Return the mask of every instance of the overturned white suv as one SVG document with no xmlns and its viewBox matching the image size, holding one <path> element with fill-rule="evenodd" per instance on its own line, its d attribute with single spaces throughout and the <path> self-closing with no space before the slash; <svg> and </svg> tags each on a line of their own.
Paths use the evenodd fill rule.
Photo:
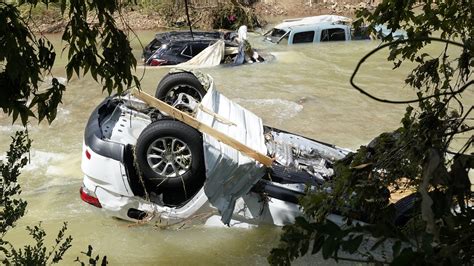
<svg viewBox="0 0 474 266">
<path fill-rule="evenodd" d="M 262 224 L 286 225 L 293 222 L 296 217 L 302 214 L 297 199 L 305 194 L 305 189 L 317 188 L 333 176 L 333 163 L 349 154 L 348 150 L 263 125 L 259 117 L 220 94 L 215 88 L 211 77 L 198 72 L 172 70 L 159 83 L 154 97 L 139 91 L 108 97 L 93 111 L 85 129 L 82 162 L 84 180 L 80 192 L 81 198 L 86 202 L 103 209 L 113 216 L 130 221 L 168 221 L 172 223 L 183 221 L 199 216 L 206 217 L 208 225 L 248 226 Z M 414 196 L 396 202 L 397 218 L 403 224 L 404 216 L 414 204 Z M 339 224 L 343 224 L 343 217 L 333 215 L 329 218 Z"/>
<path fill-rule="evenodd" d="M 292 223 L 295 217 L 301 214 L 297 198 L 303 195 L 306 186 L 318 186 L 333 175 L 332 163 L 343 157 L 350 151 L 263 125 L 260 118 L 225 97 L 215 90 L 211 76 L 179 70 L 169 72 L 159 84 L 154 97 L 163 100 L 159 106 L 142 101 L 143 91 L 136 97 L 130 93 L 106 98 L 92 113 L 85 129 L 82 162 L 84 179 L 80 194 L 84 201 L 105 210 L 113 216 L 132 221 L 162 219 L 177 221 L 189 218 L 200 213 L 216 213 L 208 222 L 221 218 L 222 222 L 229 225 L 266 223 L 280 225 Z"/>
</svg>

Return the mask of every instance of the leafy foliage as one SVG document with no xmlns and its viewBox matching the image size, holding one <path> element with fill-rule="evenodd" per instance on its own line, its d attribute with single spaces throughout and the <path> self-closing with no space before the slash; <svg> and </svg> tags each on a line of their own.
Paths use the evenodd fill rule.
<svg viewBox="0 0 474 266">
<path fill-rule="evenodd" d="M 308 193 L 300 202 L 307 218 L 299 218 L 295 224 L 284 228 L 279 248 L 273 250 L 268 262 L 275 264 L 288 264 L 294 259 L 307 253 L 312 246 L 312 254 L 321 251 L 325 259 L 332 257 L 337 260 L 352 253 L 355 258 L 367 261 L 390 263 L 395 265 L 416 264 L 443 264 L 450 265 L 469 264 L 473 262 L 474 250 L 473 194 L 467 172 L 474 167 L 473 142 L 471 119 L 472 106 L 465 106 L 462 95 L 473 83 L 471 70 L 474 65 L 474 21 L 472 17 L 473 1 L 407 1 L 383 0 L 372 13 L 366 10 L 358 11 L 359 23 L 364 19 L 373 27 L 378 24 L 385 24 L 392 29 L 404 28 L 409 38 L 405 40 L 396 40 L 390 35 L 385 38 L 386 43 L 362 58 L 351 79 L 351 84 L 362 93 L 375 100 L 391 104 L 417 104 L 407 106 L 405 115 L 401 121 L 402 126 L 392 132 L 381 134 L 370 143 L 335 164 L 335 175 L 332 181 L 316 191 Z M 417 98 L 409 101 L 396 101 L 377 98 L 355 84 L 354 78 L 360 66 L 368 57 L 386 47 L 390 50 L 388 58 L 396 69 L 406 62 L 416 63 L 404 82 L 415 90 Z M 389 202 L 390 191 L 416 192 L 394 204 Z M 330 226 L 330 213 L 336 213 L 346 217 L 341 227 Z M 441 42 L 445 45 L 439 54 L 428 54 L 426 47 L 433 42 Z M 379 254 L 383 246 L 391 247 L 386 254 Z M 376 243 L 368 244 L 368 239 L 375 239 Z M 414 12 L 417 7 L 424 12 Z M 432 37 L 439 32 L 440 38 Z"/>
<path fill-rule="evenodd" d="M 13 139 L 5 160 L 0 163 L 0 170 L 2 174 L 2 178 L 0 181 L 0 206 L 3 208 L 0 219 L 0 251 L 5 255 L 2 262 L 8 265 L 44 265 L 48 263 L 55 263 L 59 262 L 64 254 L 69 249 L 72 240 L 71 236 L 65 237 L 65 232 L 67 228 L 66 222 L 56 237 L 55 244 L 49 252 L 44 244 L 46 233 L 40 226 L 26 227 L 36 243 L 34 246 L 28 245 L 21 249 L 17 249 L 8 241 L 4 240 L 5 235 L 25 213 L 27 203 L 16 196 L 21 195 L 21 189 L 18 180 L 21 168 L 25 166 L 28 162 L 27 154 L 31 146 L 31 142 L 26 131 L 18 131 Z"/>
<path fill-rule="evenodd" d="M 36 36 L 28 25 L 34 24 L 31 11 L 39 3 L 46 5 L 53 4 L 61 10 L 61 14 L 70 17 L 62 38 L 67 46 L 62 49 L 67 51 L 68 61 L 66 68 L 67 80 L 71 80 L 75 73 L 77 78 L 90 72 L 94 79 L 102 84 L 102 89 L 110 94 L 114 91 L 120 92 L 134 85 L 140 88 L 140 81 L 132 73 L 137 64 L 125 32 L 117 27 L 114 17 L 117 13 L 121 19 L 121 1 L 109 0 L 98 1 L 60 0 L 22 0 L 18 1 L 0 1 L 0 108 L 15 122 L 19 117 L 25 128 L 32 116 L 40 122 L 45 119 L 50 123 L 56 118 L 57 110 L 66 87 L 55 77 L 49 78 L 56 58 L 56 48 L 42 35 Z M 17 133 L 12 142 L 5 161 L 0 162 L 0 169 L 2 177 L 0 181 L 0 205 L 2 209 L 0 213 L 0 251 L 5 255 L 2 263 L 18 265 L 45 265 L 59 262 L 71 245 L 71 236 L 65 237 L 67 225 L 63 226 L 56 238 L 55 244 L 49 252 L 45 245 L 46 233 L 40 225 L 26 228 L 35 241 L 35 245 L 30 245 L 17 249 L 9 242 L 4 240 L 5 235 L 25 213 L 27 203 L 19 198 L 21 191 L 18 181 L 20 170 L 29 161 L 26 156 L 31 146 L 27 131 Z M 25 16 L 20 13 L 20 9 L 29 11 Z M 85 254 L 90 256 L 93 248 L 89 247 L 89 252 Z M 91 257 L 89 263 L 95 265 L 94 261 Z M 104 257 L 102 265 L 108 263 Z"/>
<path fill-rule="evenodd" d="M 0 169 L 2 177 L 0 180 L 0 207 L 2 207 L 0 215 L 0 244 L 4 245 L 3 237 L 9 229 L 15 226 L 16 221 L 24 215 L 27 204 L 24 200 L 12 197 L 21 194 L 21 189 L 18 183 L 18 178 L 20 174 L 20 169 L 28 163 L 28 157 L 25 156 L 28 153 L 31 146 L 31 140 L 28 140 L 27 133 L 23 131 L 19 131 L 12 139 L 12 143 L 10 144 L 10 148 L 6 155 L 6 158 L 0 162 Z"/>
<path fill-rule="evenodd" d="M 104 266 L 108 264 L 107 257 L 105 256 L 103 256 L 101 260 L 99 255 L 93 256 L 93 247 L 89 245 L 88 248 L 87 252 L 80 252 L 85 255 L 87 259 L 87 263 L 84 263 L 78 256 L 75 261 L 80 263 L 82 266 L 87 265 L 96 266 L 94 265 L 99 265 Z"/>
<path fill-rule="evenodd" d="M 46 37 L 34 35 L 28 25 L 29 17 L 22 17 L 18 9 L 23 5 L 36 6 L 40 1 L 30 0 L 28 1 L 18 1 L 18 5 L 0 2 L 0 37 L 0 70 L 0 86 L 2 90 L 0 100 L 0 108 L 15 121 L 20 117 L 22 124 L 26 125 L 29 117 L 37 117 L 40 123 L 45 117 L 50 124 L 55 119 L 58 106 L 61 102 L 62 96 L 66 86 L 53 77 L 48 89 L 41 89 L 45 80 L 45 75 L 50 75 L 56 58 L 56 50 Z M 58 4 L 62 13 L 69 15 L 69 20 L 62 38 L 67 45 L 68 62 L 66 69 L 68 81 L 73 77 L 74 72 L 78 76 L 90 72 L 93 78 L 102 84 L 104 90 L 110 94 L 115 90 L 119 92 L 131 86 L 140 86 L 138 78 L 131 73 L 137 63 L 125 33 L 117 27 L 113 15 L 120 12 L 120 5 L 116 0 L 98 1 L 56 1 L 42 0 L 44 4 L 54 3 Z M 93 16 L 97 18 L 95 22 L 87 22 Z"/>
<path fill-rule="evenodd" d="M 256 28 L 261 26 L 259 19 L 252 9 L 241 4 L 237 2 L 230 2 L 230 3 L 218 5 L 214 14 L 213 15 L 213 28 L 218 28 L 236 30 L 242 25 L 247 25 L 251 29 Z"/>
<path fill-rule="evenodd" d="M 2 2 L 0 6 L 0 45 L 0 86 L 2 89 L 2 97 L 0 97 L 0 109 L 12 116 L 14 122 L 20 116 L 23 124 L 27 123 L 29 117 L 35 116 L 33 109 L 38 103 L 38 117 L 40 121 L 47 116 L 50 123 L 54 118 L 57 106 L 64 90 L 64 86 L 60 84 L 55 79 L 50 89 L 45 92 L 39 92 L 40 83 L 43 79 L 43 73 L 49 73 L 55 61 L 56 54 L 52 45 L 49 41 L 44 38 L 37 39 L 29 29 L 26 23 L 20 14 L 16 6 Z M 28 104 L 30 98 L 34 99 Z"/>
<path fill-rule="evenodd" d="M 137 62 L 133 55 L 127 36 L 123 31 L 117 28 L 113 14 L 120 11 L 120 7 L 117 1 L 113 0 L 108 0 L 104 1 L 70 1 L 69 11 L 68 13 L 70 20 L 63 34 L 62 39 L 69 44 L 68 49 L 68 63 L 66 67 L 68 81 L 72 77 L 74 71 L 78 77 L 82 68 L 84 75 L 90 71 L 93 78 L 103 84 L 103 90 L 107 90 L 109 94 L 113 91 L 121 92 L 134 84 L 138 87 L 140 86 L 138 78 L 132 74 L 132 69 L 136 67 Z M 88 23 L 87 20 L 89 12 L 94 12 L 98 23 Z M 66 8 L 63 0 L 62 11 Z"/>
<path fill-rule="evenodd" d="M 29 233 L 35 241 L 35 246 L 28 245 L 21 249 L 16 250 L 12 244 L 8 242 L 9 248 L 4 250 L 6 257 L 2 262 L 8 265 L 40 265 L 55 264 L 62 260 L 62 258 L 65 253 L 71 246 L 72 239 L 71 235 L 65 238 L 65 233 L 67 229 L 67 222 L 63 226 L 60 230 L 55 240 L 55 244 L 49 252 L 45 246 L 46 232 L 42 229 L 41 224 L 33 227 L 26 227 Z"/>
</svg>

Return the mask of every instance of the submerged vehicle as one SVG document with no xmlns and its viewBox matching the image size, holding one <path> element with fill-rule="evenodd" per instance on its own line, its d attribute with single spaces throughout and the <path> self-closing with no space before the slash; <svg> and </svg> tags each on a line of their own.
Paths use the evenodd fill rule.
<svg viewBox="0 0 474 266">
<path fill-rule="evenodd" d="M 301 214 L 297 199 L 304 194 L 306 185 L 318 186 L 333 175 L 332 162 L 343 157 L 350 151 L 345 149 L 263 125 L 262 119 L 228 99 L 213 88 L 213 80 L 208 76 L 193 72 L 171 72 L 159 82 L 155 97 L 170 105 L 173 110 L 155 108 L 130 94 L 107 97 L 92 113 L 85 129 L 82 160 L 84 179 L 80 194 L 84 201 L 103 209 L 114 217 L 134 221 L 152 219 L 184 220 L 198 213 L 209 211 L 215 213 L 227 225 L 265 223 L 279 225 L 291 223 Z M 203 133 L 171 116 L 175 109 L 184 113 L 195 113 L 201 129 L 208 126 L 222 135 L 218 140 L 213 134 Z M 256 154 L 268 158 L 266 165 L 254 159 Z"/>
<path fill-rule="evenodd" d="M 92 113 L 85 129 L 81 169 L 84 173 L 83 185 L 80 190 L 82 200 L 104 210 L 112 216 L 131 221 L 161 221 L 180 222 L 200 214 L 211 214 L 205 223 L 209 225 L 249 226 L 263 224 L 283 225 L 293 223 L 296 217 L 302 215 L 297 199 L 305 194 L 307 187 L 316 188 L 334 176 L 333 164 L 336 160 L 344 158 L 350 151 L 342 148 L 264 125 L 259 117 L 225 97 L 216 90 L 211 77 L 198 72 L 190 72 L 182 70 L 173 70 L 160 81 L 154 97 L 141 92 L 127 93 L 106 98 Z M 342 218 L 336 215 L 332 218 L 342 223 Z M 399 209 L 400 217 L 405 214 L 404 209 Z M 410 207 L 404 203 L 403 208 Z"/>
<path fill-rule="evenodd" d="M 351 26 L 351 19 L 346 17 L 334 15 L 321 15 L 317 16 L 285 20 L 264 34 L 265 40 L 274 43 L 292 44 L 305 43 L 314 43 L 334 41 L 367 40 L 371 39 L 367 26 L 356 29 Z M 393 38 L 397 39 L 406 37 L 406 32 L 398 30 L 393 32 L 385 26 L 378 25 L 375 29 L 379 36 L 376 37 L 386 36 L 392 34 Z"/>
<path fill-rule="evenodd" d="M 225 36 L 230 36 L 229 33 L 221 32 L 217 31 L 213 32 L 197 31 L 193 31 L 193 35 L 188 31 L 173 31 L 167 32 L 157 33 L 147 46 L 144 48 L 142 56 L 145 62 L 163 45 L 167 45 L 171 42 L 178 41 L 195 40 L 199 41 L 200 40 L 213 40 L 215 41 L 221 39 L 225 40 Z"/>
<path fill-rule="evenodd" d="M 160 66 L 184 64 L 203 65 L 209 65 L 209 61 L 213 61 L 211 65 L 216 65 L 222 62 L 235 62 L 239 60 L 243 63 L 243 59 L 235 59 L 243 52 L 240 50 L 244 49 L 242 36 L 234 32 L 204 32 L 200 31 L 191 33 L 187 31 L 174 31 L 156 34 L 153 40 L 144 48 L 142 57 L 146 65 L 155 66 Z M 257 55 L 254 61 L 264 61 Z"/>
</svg>

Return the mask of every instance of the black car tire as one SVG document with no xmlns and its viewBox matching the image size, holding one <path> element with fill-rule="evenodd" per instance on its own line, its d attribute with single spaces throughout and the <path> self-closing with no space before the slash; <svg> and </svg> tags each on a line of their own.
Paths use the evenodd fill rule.
<svg viewBox="0 0 474 266">
<path fill-rule="evenodd" d="M 188 197 L 190 192 L 194 191 L 204 183 L 205 177 L 205 171 L 203 155 L 202 137 L 199 132 L 181 122 L 172 120 L 161 120 L 148 125 L 142 132 L 137 141 L 135 149 L 135 159 L 140 171 L 149 190 L 162 189 L 183 190 L 187 191 Z M 183 150 L 180 155 L 174 151 L 176 147 Z M 168 164 L 171 164 L 171 169 L 173 173 L 168 173 L 169 168 Z M 190 163 L 183 158 L 190 156 Z M 164 162 L 166 164 L 165 169 L 161 168 Z M 180 167 L 187 164 L 189 168 Z M 177 173 L 175 167 L 180 168 Z M 169 146 L 165 143 L 174 143 Z M 158 151 L 163 149 L 163 152 Z"/>
<path fill-rule="evenodd" d="M 177 73 L 169 73 L 162 79 L 158 85 L 155 93 L 155 97 L 168 103 L 171 104 L 176 100 L 178 94 L 182 92 L 186 93 L 194 98 L 198 101 L 201 101 L 206 92 L 199 80 L 192 73 L 186 72 L 179 72 Z"/>
</svg>

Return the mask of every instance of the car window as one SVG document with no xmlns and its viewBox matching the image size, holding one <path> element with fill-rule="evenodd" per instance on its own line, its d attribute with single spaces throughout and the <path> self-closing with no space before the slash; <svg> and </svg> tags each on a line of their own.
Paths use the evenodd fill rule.
<svg viewBox="0 0 474 266">
<path fill-rule="evenodd" d="M 151 50 L 153 51 L 159 49 L 162 44 L 160 41 L 155 39 L 152 44 L 151 46 Z"/>
<path fill-rule="evenodd" d="M 360 27 L 352 29 L 351 33 L 352 35 L 352 40 L 361 40 L 370 39 L 370 35 L 368 27 L 364 26 L 363 26 L 361 27 Z"/>
<path fill-rule="evenodd" d="M 190 58 L 195 56 L 205 49 L 206 48 L 213 43 L 203 42 L 195 42 L 197 43 L 192 43 L 188 44 L 184 50 L 182 51 L 182 55 Z"/>
<path fill-rule="evenodd" d="M 210 43 L 206 43 L 208 42 L 204 43 L 194 43 L 191 45 L 192 49 L 192 55 L 195 56 L 198 54 L 210 45 Z"/>
<path fill-rule="evenodd" d="M 288 38 L 289 34 L 285 34 L 287 35 L 283 35 L 285 36 L 279 40 L 279 43 L 282 44 L 288 44 Z"/>
<path fill-rule="evenodd" d="M 187 45 L 186 46 L 186 47 L 182 52 L 181 54 L 184 56 L 189 57 L 193 57 L 192 52 L 192 48 L 190 44 L 189 44 Z"/>
<path fill-rule="evenodd" d="M 265 37 L 265 40 L 275 43 L 283 43 L 287 44 L 288 42 L 288 38 L 289 32 L 286 31 L 281 29 L 274 28 L 263 35 L 267 37 Z"/>
<path fill-rule="evenodd" d="M 282 37 L 286 32 L 285 30 L 277 29 L 276 28 L 272 30 L 271 36 L 274 37 Z"/>
<path fill-rule="evenodd" d="M 315 33 L 314 31 L 306 31 L 308 32 L 303 32 L 295 33 L 293 37 L 293 43 L 309 43 L 313 42 L 314 37 Z"/>
<path fill-rule="evenodd" d="M 338 28 L 334 28 L 332 29 L 326 29 L 321 31 L 321 36 L 320 40 L 321 42 L 330 41 L 345 41 L 345 33 L 344 29 Z"/>
<path fill-rule="evenodd" d="M 176 43 L 169 45 L 163 49 L 166 54 L 175 56 L 181 54 L 184 48 L 185 48 L 184 44 L 179 43 Z"/>
</svg>

